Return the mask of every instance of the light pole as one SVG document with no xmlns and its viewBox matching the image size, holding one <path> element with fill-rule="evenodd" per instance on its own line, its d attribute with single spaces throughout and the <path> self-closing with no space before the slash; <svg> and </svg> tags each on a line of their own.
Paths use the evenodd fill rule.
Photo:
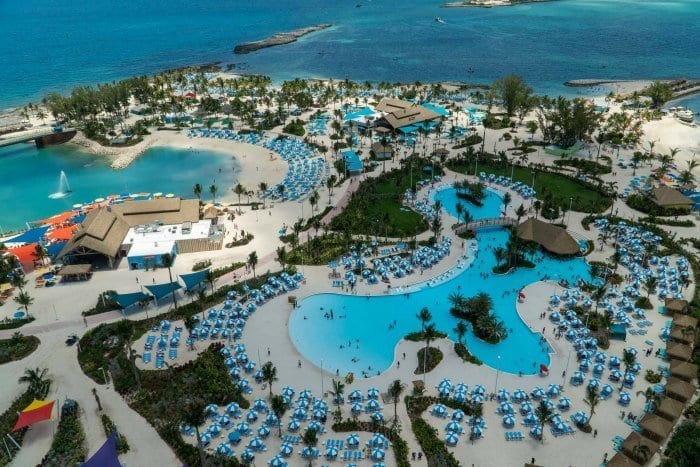
<svg viewBox="0 0 700 467">
<path fill-rule="evenodd" d="M 568 373 L 568 369 L 571 355 L 572 351 L 572 349 L 570 349 L 568 354 L 567 361 L 567 362 L 563 376 L 562 387 L 565 383 L 566 375 Z"/>
<path fill-rule="evenodd" d="M 514 170 L 514 164 L 515 160 L 514 157 L 511 161 L 511 175 L 510 179 L 511 183 L 513 182 Z"/>
<path fill-rule="evenodd" d="M 105 370 L 104 371 L 104 367 L 100 367 L 97 369 L 101 370 L 105 384 L 109 384 L 108 383 Z"/>
<path fill-rule="evenodd" d="M 323 361 L 322 359 L 320 364 L 321 372 L 321 396 L 323 399 L 324 395 L 324 386 L 323 367 Z"/>
<path fill-rule="evenodd" d="M 571 211 L 572 208 L 573 196 L 570 197 L 569 213 L 567 225 L 570 221 Z"/>
<path fill-rule="evenodd" d="M 494 392 L 495 394 L 497 391 L 498 381 L 500 370 L 500 369 L 498 365 L 497 367 L 496 377 L 495 381 Z M 497 357 L 498 362 L 499 360 L 499 364 L 500 366 L 500 361 L 501 357 L 499 354 Z"/>
</svg>

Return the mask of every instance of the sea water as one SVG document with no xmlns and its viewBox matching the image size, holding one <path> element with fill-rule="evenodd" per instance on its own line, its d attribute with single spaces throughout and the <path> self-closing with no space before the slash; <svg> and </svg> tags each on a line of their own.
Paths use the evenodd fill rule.
<svg viewBox="0 0 700 467">
<path fill-rule="evenodd" d="M 302 300 L 290 316 L 289 330 L 292 341 L 303 356 L 325 370 L 343 375 L 352 372 L 359 378 L 365 371 L 369 376 L 385 370 L 393 364 L 395 346 L 407 333 L 421 330 L 421 324 L 416 316 L 423 306 L 429 309 L 437 329 L 448 334 L 456 343 L 457 337 L 454 331 L 457 321 L 450 313 L 449 294 L 459 292 L 468 297 L 484 292 L 490 295 L 494 303 L 493 311 L 505 324 L 509 336 L 496 345 L 488 344 L 469 332 L 465 339 L 468 350 L 489 366 L 510 373 L 536 374 L 541 364 L 549 366 L 551 348 L 541 341 L 541 329 L 530 329 L 517 313 L 516 302 L 521 288 L 545 277 L 557 281 L 565 279 L 572 283 L 581 278 L 590 282 L 590 268 L 582 258 L 564 260 L 538 253 L 533 261 L 537 266 L 533 269 L 519 268 L 510 274 L 494 275 L 491 270 L 496 265 L 493 248 L 506 244 L 508 233 L 505 229 L 480 230 L 477 236 L 479 252 L 473 264 L 466 270 L 455 269 L 458 273 L 453 279 L 435 286 L 425 286 L 419 291 L 406 294 L 371 296 L 373 297 L 325 293 L 313 295 Z M 500 198 L 491 191 L 483 204 L 491 208 L 472 212 L 475 218 L 498 217 L 500 210 Z M 451 188 L 440 192 L 445 200 L 453 195 Z M 545 329 L 548 338 L 552 338 L 552 325 Z M 323 315 L 333 310 L 334 319 L 329 319 Z M 376 286 L 376 293 L 384 288 L 381 284 Z M 488 274 L 487 280 L 481 277 L 482 272 Z M 452 248 L 461 248 L 458 243 Z"/>
<path fill-rule="evenodd" d="M 268 74 L 277 79 L 310 76 L 379 81 L 452 80 L 488 83 L 511 72 L 521 74 L 538 92 L 575 94 L 578 90 L 561 86 L 565 80 L 585 78 L 647 78 L 700 77 L 700 66 L 696 59 L 700 44 L 700 2 L 696 0 L 564 0 L 499 8 L 439 8 L 443 0 L 404 1 L 400 0 L 260 0 L 256 1 L 142 0 L 134 11 L 132 1 L 78 0 L 66 4 L 49 0 L 29 0 L 20 2 L 0 2 L 0 109 L 38 101 L 48 90 L 66 91 L 78 84 L 93 84 L 180 66 L 217 61 L 237 64 L 242 71 Z M 261 39 L 274 33 L 326 22 L 334 24 L 331 29 L 311 34 L 295 43 L 242 55 L 232 55 L 233 46 L 241 42 Z M 439 15 L 446 24 L 434 21 Z"/>
<path fill-rule="evenodd" d="M 38 149 L 32 145 L 26 144 L 0 148 L 0 171 L 2 178 L 0 185 L 0 232 L 22 228 L 26 222 L 43 218 L 71 208 L 76 203 L 88 203 L 97 198 L 114 194 L 152 192 L 172 193 L 177 196 L 194 197 L 193 188 L 197 182 L 203 186 L 202 199 L 211 199 L 208 188 L 212 184 L 217 184 L 220 196 L 233 185 L 238 172 L 236 163 L 230 153 L 160 147 L 150 148 L 125 169 L 116 171 L 110 167 L 108 158 L 90 154 L 77 149 L 71 144 Z M 72 192 L 60 197 L 50 196 L 56 192 L 61 171 L 65 173 Z"/>
</svg>

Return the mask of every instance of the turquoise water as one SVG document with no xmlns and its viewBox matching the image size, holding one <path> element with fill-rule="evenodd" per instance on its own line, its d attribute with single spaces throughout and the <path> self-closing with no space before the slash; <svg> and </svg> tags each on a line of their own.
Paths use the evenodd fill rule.
<svg viewBox="0 0 700 467">
<path fill-rule="evenodd" d="M 334 294 L 317 294 L 304 299 L 290 317 L 289 328 L 291 338 L 297 348 L 307 359 L 331 372 L 338 370 L 341 375 L 351 372 L 361 376 L 364 370 L 371 374 L 384 370 L 392 365 L 395 345 L 407 333 L 421 329 L 416 315 L 422 307 L 429 307 L 438 330 L 448 333 L 451 339 L 457 341 L 453 329 L 458 321 L 449 314 L 449 294 L 458 290 L 466 296 L 471 296 L 483 291 L 491 295 L 494 303 L 494 312 L 503 320 L 510 331 L 508 337 L 496 345 L 487 344 L 468 332 L 466 344 L 470 351 L 488 365 L 510 373 L 535 374 L 541 364 L 549 365 L 550 360 L 548 349 L 540 343 L 540 329 L 533 333 L 518 316 L 515 306 L 517 291 L 547 275 L 551 279 L 567 278 L 571 282 L 579 278 L 590 280 L 589 267 L 583 259 L 560 260 L 542 255 L 533 260 L 538 266 L 534 269 L 519 269 L 509 275 L 497 276 L 490 273 L 495 263 L 491 248 L 505 244 L 508 235 L 505 230 L 480 231 L 477 238 L 480 252 L 472 266 L 451 280 L 435 287 L 427 287 L 412 294 L 368 297 Z M 481 218 L 497 216 L 500 209 L 499 198 L 491 192 L 486 201 L 493 209 L 474 215 Z M 332 309 L 335 317 L 332 321 L 323 315 Z M 482 271 L 489 274 L 487 280 L 481 277 Z M 397 326 L 389 330 L 389 325 L 395 321 Z"/>
<path fill-rule="evenodd" d="M 503 8 L 439 9 L 442 0 L 360 0 L 336 2 L 325 0 L 232 0 L 225 2 L 206 0 L 142 0 L 136 9 L 126 0 L 78 0 L 64 4 L 50 0 L 0 1 L 0 84 L 0 108 L 38 100 L 47 90 L 65 90 L 77 84 L 91 84 L 184 65 L 217 61 L 242 65 L 244 71 L 267 73 L 278 79 L 296 76 L 323 76 L 364 80 L 411 81 L 461 80 L 484 83 L 512 72 L 522 74 L 539 92 L 576 93 L 561 86 L 565 80 L 579 78 L 633 78 L 700 77 L 700 66 L 696 59 L 700 44 L 697 25 L 700 21 L 699 0 L 568 0 Z M 236 57 L 231 50 L 239 42 L 264 38 L 272 33 L 323 22 L 334 23 L 334 28 L 306 37 L 292 45 L 264 50 Z M 441 16 L 446 24 L 435 23 L 434 16 Z"/>
<path fill-rule="evenodd" d="M 457 198 L 455 189 L 449 188 L 436 192 L 433 199 L 441 202 L 443 208 L 447 213 L 456 218 L 457 214 L 456 206 L 458 202 L 462 203 L 466 211 L 470 213 L 473 219 L 481 219 L 495 217 L 499 217 L 502 210 L 502 198 L 489 189 L 486 190 L 487 197 L 482 200 L 483 206 L 477 206 L 463 199 Z"/>
<path fill-rule="evenodd" d="M 73 204 L 89 202 L 99 197 L 105 197 L 111 194 L 150 192 L 174 193 L 179 196 L 193 197 L 192 187 L 199 182 L 204 188 L 203 198 L 209 199 L 208 188 L 213 182 L 218 186 L 220 194 L 232 186 L 235 175 L 235 166 L 230 154 L 159 147 L 149 149 L 124 170 L 111 170 L 106 158 L 79 151 L 69 145 L 38 149 L 31 145 L 16 145 L 0 149 L 0 171 L 2 178 L 0 185 L 0 206 L 4 207 L 0 215 L 0 230 L 5 231 L 22 227 L 26 221 L 40 219 L 71 208 Z M 48 196 L 58 191 L 60 170 L 65 172 L 73 193 L 66 198 L 52 199 Z"/>
</svg>

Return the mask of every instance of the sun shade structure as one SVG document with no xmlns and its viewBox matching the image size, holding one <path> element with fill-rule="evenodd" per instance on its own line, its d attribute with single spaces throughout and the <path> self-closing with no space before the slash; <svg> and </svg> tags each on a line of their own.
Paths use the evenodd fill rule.
<svg viewBox="0 0 700 467">
<path fill-rule="evenodd" d="M 633 459 L 637 458 L 634 451 L 637 446 L 645 446 L 649 449 L 649 453 L 650 457 L 654 455 L 659 449 L 659 444 L 645 437 L 634 431 L 632 431 L 622 444 L 622 449 L 626 452 L 624 453 L 628 455 Z"/>
<path fill-rule="evenodd" d="M 345 161 L 346 168 L 350 175 L 359 175 L 362 171 L 364 167 L 362 162 L 356 152 L 352 150 L 348 150 L 341 153 Z"/>
<path fill-rule="evenodd" d="M 674 399 L 668 397 L 664 397 L 655 412 L 658 415 L 667 419 L 673 422 L 681 415 L 685 407 L 684 403 Z"/>
<path fill-rule="evenodd" d="M 695 394 L 696 388 L 693 384 L 687 382 L 675 377 L 670 377 L 667 381 L 664 389 L 668 396 L 681 401 L 685 402 L 691 398 Z"/>
<path fill-rule="evenodd" d="M 657 206 L 662 207 L 690 208 L 694 203 L 694 201 L 681 193 L 677 190 L 667 186 L 663 185 L 652 190 L 650 198 Z"/>
<path fill-rule="evenodd" d="M 578 243 L 565 229 L 534 218 L 530 218 L 517 226 L 517 234 L 521 239 L 534 242 L 538 244 L 548 251 L 560 255 L 573 255 L 579 253 L 580 247 Z"/>
<path fill-rule="evenodd" d="M 622 453 L 618 452 L 607 462 L 606 467 L 641 467 L 641 464 L 638 463 L 626 456 Z"/>
<path fill-rule="evenodd" d="M 439 119 L 441 114 L 424 106 L 408 101 L 390 98 L 383 98 L 375 108 L 384 114 L 377 122 L 377 126 L 386 126 L 392 129 L 398 129 L 408 126 L 415 126 L 421 123 Z"/>
<path fill-rule="evenodd" d="M 687 361 L 691 358 L 692 354 L 692 348 L 688 345 L 680 343 L 668 343 L 667 346 L 666 353 L 669 357 L 674 358 L 685 361 Z"/>
<path fill-rule="evenodd" d="M 207 269 L 199 271 L 188 274 L 181 274 L 179 277 L 184 281 L 186 290 L 191 290 L 199 285 L 206 280 L 207 275 L 211 269 Z"/>
<path fill-rule="evenodd" d="M 670 375 L 683 379 L 687 381 L 692 381 L 697 374 L 698 370 L 698 365 L 674 359 L 670 360 Z"/>
<path fill-rule="evenodd" d="M 665 306 L 666 312 L 672 314 L 681 313 L 685 313 L 687 309 L 688 305 L 688 301 L 683 299 L 671 298 L 666 298 L 665 301 Z"/>
<path fill-rule="evenodd" d="M 117 294 L 111 295 L 112 300 L 116 301 L 123 310 L 141 301 L 145 300 L 149 297 L 147 294 L 140 292 L 134 292 L 136 293 Z"/>
<path fill-rule="evenodd" d="M 174 282 L 152 285 L 144 286 L 157 300 L 183 287 L 179 283 L 174 281 Z"/>
<path fill-rule="evenodd" d="M 653 414 L 647 414 L 638 424 L 641 429 L 645 432 L 648 433 L 651 438 L 661 441 L 669 435 L 673 429 L 673 423 L 663 418 Z"/>
<path fill-rule="evenodd" d="M 112 433 L 98 451 L 83 464 L 82 467 L 121 467 L 121 464 L 118 459 L 118 455 L 116 447 L 116 434 Z"/>
<path fill-rule="evenodd" d="M 34 243 L 39 241 L 46 233 L 49 227 L 44 225 L 43 227 L 39 227 L 28 230 L 18 235 L 7 240 L 6 243 Z"/>
<path fill-rule="evenodd" d="M 49 401 L 35 400 L 20 412 L 19 417 L 12 431 L 17 431 L 23 428 L 45 420 L 51 419 L 55 401 Z"/>
</svg>

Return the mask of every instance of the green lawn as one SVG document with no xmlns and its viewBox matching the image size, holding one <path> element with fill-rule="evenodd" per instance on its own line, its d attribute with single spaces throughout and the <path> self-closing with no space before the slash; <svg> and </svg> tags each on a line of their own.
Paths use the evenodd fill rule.
<svg viewBox="0 0 700 467">
<path fill-rule="evenodd" d="M 571 196 L 573 197 L 572 210 L 582 212 L 590 212 L 592 207 L 594 212 L 602 212 L 611 206 L 611 200 L 592 189 L 565 176 L 547 172 L 538 172 L 535 177 L 534 186 L 538 199 L 543 200 L 546 192 L 552 193 L 552 201 L 561 206 L 568 208 Z M 513 179 L 530 186 L 533 179 L 533 170 L 516 166 L 513 172 Z M 501 175 L 511 177 L 511 167 L 503 168 L 480 164 L 477 170 L 479 172 L 483 171 L 489 174 Z M 474 165 L 456 165 L 449 168 L 460 173 L 474 174 Z"/>
</svg>

